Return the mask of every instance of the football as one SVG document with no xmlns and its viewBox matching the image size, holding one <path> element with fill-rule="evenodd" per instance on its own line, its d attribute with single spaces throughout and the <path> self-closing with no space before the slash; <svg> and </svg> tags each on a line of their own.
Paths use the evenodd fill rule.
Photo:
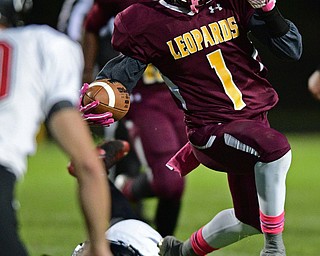
<svg viewBox="0 0 320 256">
<path fill-rule="evenodd" d="M 126 115 L 129 110 L 130 106 L 130 96 L 127 90 L 123 84 L 117 81 L 113 81 L 108 79 L 102 79 L 94 81 L 90 84 L 88 90 L 86 91 L 82 101 L 82 105 L 85 106 L 93 101 L 97 100 L 99 101 L 99 105 L 90 111 L 93 114 L 101 114 L 107 112 L 111 112 L 115 121 L 122 119 Z"/>
</svg>

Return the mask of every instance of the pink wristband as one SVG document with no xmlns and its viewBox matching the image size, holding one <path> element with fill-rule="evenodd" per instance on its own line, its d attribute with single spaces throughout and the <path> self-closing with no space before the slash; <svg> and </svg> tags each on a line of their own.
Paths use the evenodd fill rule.
<svg viewBox="0 0 320 256">
<path fill-rule="evenodd" d="M 267 12 L 272 10 L 275 6 L 276 0 L 269 0 L 267 4 L 261 8 L 263 10 L 261 11 Z"/>
</svg>

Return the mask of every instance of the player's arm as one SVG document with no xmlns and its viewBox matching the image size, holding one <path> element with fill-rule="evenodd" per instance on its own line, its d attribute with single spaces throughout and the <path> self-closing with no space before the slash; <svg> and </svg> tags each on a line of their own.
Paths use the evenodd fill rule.
<svg viewBox="0 0 320 256">
<path fill-rule="evenodd" d="M 96 59 L 99 49 L 99 35 L 93 32 L 86 30 L 85 30 L 83 34 L 82 41 L 82 45 L 84 57 L 84 67 L 83 78 L 83 82 L 91 82 L 94 78 L 94 68 L 96 63 Z"/>
<path fill-rule="evenodd" d="M 274 5 L 270 5 L 268 9 L 261 8 L 257 8 L 255 13 L 252 17 L 250 21 L 249 26 L 251 33 L 260 41 L 265 45 L 278 57 L 282 59 L 291 60 L 297 60 L 301 57 L 302 51 L 302 40 L 301 35 L 298 30 L 296 26 L 290 21 L 284 18 L 275 4 L 274 0 L 268 1 L 269 5 L 272 1 Z M 248 0 L 249 3 L 254 0 Z"/>
<path fill-rule="evenodd" d="M 97 1 L 89 11 L 84 23 L 84 29 L 82 37 L 82 45 L 84 57 L 84 63 L 83 82 L 91 83 L 94 78 L 94 69 L 96 62 L 96 58 L 99 51 L 99 33 L 102 27 L 106 25 L 109 19 L 113 16 L 111 12 L 112 6 L 107 5 L 103 7 Z"/>
<path fill-rule="evenodd" d="M 145 69 L 146 69 L 147 65 L 137 60 L 123 55 L 119 55 L 108 62 L 99 73 L 96 78 L 96 80 L 103 79 L 107 78 L 108 79 L 116 80 L 120 82 L 127 88 L 128 92 L 131 92 L 136 85 L 138 81 L 142 76 Z M 79 104 L 79 109 L 84 119 L 88 124 L 92 125 L 105 126 L 107 127 L 115 121 L 112 117 L 112 113 L 107 112 L 100 114 L 94 114 L 91 110 L 95 108 L 99 103 L 98 101 L 94 101 L 84 107 L 82 105 L 82 99 L 89 87 L 89 86 L 86 82 L 81 89 L 81 92 Z"/>
<path fill-rule="evenodd" d="M 315 99 L 320 100 L 320 64 L 317 69 L 312 73 L 308 79 L 308 88 L 310 92 Z"/>
<path fill-rule="evenodd" d="M 104 236 L 105 229 L 107 228 L 110 217 L 110 206 L 111 206 L 109 189 L 103 164 L 98 155 L 88 127 L 82 119 L 77 109 L 71 106 L 70 102 L 65 101 L 55 104 L 49 113 L 48 118 L 48 126 L 52 134 L 56 140 L 73 161 L 75 168 L 79 186 L 79 198 L 81 207 L 83 212 L 87 227 L 89 239 L 91 243 L 90 255 L 101 256 L 112 255 L 107 246 Z"/>
<path fill-rule="evenodd" d="M 136 59 L 120 54 L 120 55 L 108 61 L 102 69 L 98 74 L 96 78 L 97 80 L 100 79 L 108 78 L 116 80 L 122 83 L 130 93 L 134 87 L 135 87 L 138 81 L 142 76 L 147 66 L 148 65 Z"/>
</svg>

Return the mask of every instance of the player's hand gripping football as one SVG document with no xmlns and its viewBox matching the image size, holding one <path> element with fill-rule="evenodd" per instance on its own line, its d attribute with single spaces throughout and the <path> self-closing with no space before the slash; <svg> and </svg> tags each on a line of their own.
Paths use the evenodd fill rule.
<svg viewBox="0 0 320 256">
<path fill-rule="evenodd" d="M 80 97 L 78 109 L 82 114 L 83 119 L 90 125 L 94 125 L 105 126 L 107 127 L 111 125 L 110 124 L 114 123 L 114 119 L 112 118 L 112 114 L 111 112 L 107 112 L 99 114 L 95 114 L 91 113 L 91 110 L 99 105 L 99 101 L 97 100 L 90 103 L 85 106 L 83 106 L 82 101 L 83 103 L 83 98 L 85 94 L 89 87 L 89 83 L 84 83 L 80 91 Z"/>
<path fill-rule="evenodd" d="M 258 9 L 262 9 L 262 11 L 267 12 L 272 10 L 275 6 L 276 0 L 247 0 L 253 8 Z"/>
</svg>

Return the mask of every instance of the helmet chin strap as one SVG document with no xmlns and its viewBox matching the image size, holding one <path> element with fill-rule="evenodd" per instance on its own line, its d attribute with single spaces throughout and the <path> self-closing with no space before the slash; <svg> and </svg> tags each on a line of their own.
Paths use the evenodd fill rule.
<svg viewBox="0 0 320 256">
<path fill-rule="evenodd" d="M 193 13 L 198 13 L 199 11 L 200 10 L 196 7 L 199 5 L 198 0 L 191 0 L 192 5 L 191 3 L 190 8 Z"/>
</svg>

